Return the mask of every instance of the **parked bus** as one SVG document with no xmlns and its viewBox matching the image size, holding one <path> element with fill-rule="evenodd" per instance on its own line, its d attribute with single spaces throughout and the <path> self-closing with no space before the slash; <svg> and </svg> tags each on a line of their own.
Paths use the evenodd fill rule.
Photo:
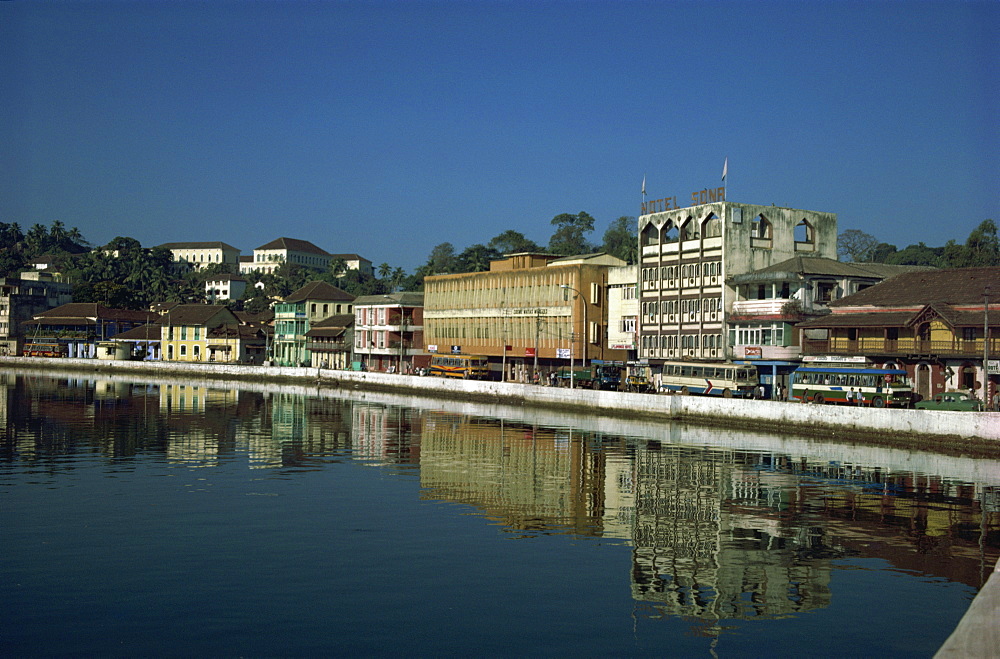
<svg viewBox="0 0 1000 659">
<path fill-rule="evenodd" d="M 430 367 L 430 375 L 444 377 L 483 380 L 488 379 L 489 373 L 487 356 L 477 355 L 448 354 L 446 355 L 432 355 Z"/>
<path fill-rule="evenodd" d="M 795 400 L 819 403 L 850 403 L 880 408 L 885 407 L 908 407 L 912 402 L 913 391 L 905 370 L 838 366 L 810 366 L 799 368 L 792 373 L 791 388 L 791 397 Z M 853 388 L 852 400 L 848 402 L 848 396 Z"/>
<path fill-rule="evenodd" d="M 22 349 L 22 355 L 30 357 L 67 357 L 67 345 L 58 343 L 26 343 Z"/>
<path fill-rule="evenodd" d="M 685 394 L 696 394 L 726 397 L 752 397 L 754 389 L 758 384 L 756 369 L 751 367 L 725 363 L 665 362 L 662 368 L 660 390 Z"/>
</svg>

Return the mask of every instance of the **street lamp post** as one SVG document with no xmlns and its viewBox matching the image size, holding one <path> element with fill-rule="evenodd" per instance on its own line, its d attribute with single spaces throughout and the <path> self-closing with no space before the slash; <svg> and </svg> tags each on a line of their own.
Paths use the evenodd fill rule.
<svg viewBox="0 0 1000 659">
<path fill-rule="evenodd" d="M 587 301 L 579 290 L 566 284 L 560 284 L 560 288 L 575 292 L 581 300 L 583 304 L 583 326 L 581 334 L 582 351 L 581 352 L 581 366 L 586 369 L 587 363 L 587 349 L 586 347 L 588 339 L 587 335 L 588 331 L 587 318 Z M 571 372 L 571 381 L 573 380 Z"/>
<path fill-rule="evenodd" d="M 983 364 L 983 403 L 985 409 L 989 409 L 991 402 L 989 391 L 989 368 L 988 364 L 989 360 L 989 305 L 990 287 L 986 286 L 984 290 L 984 327 Z"/>
</svg>

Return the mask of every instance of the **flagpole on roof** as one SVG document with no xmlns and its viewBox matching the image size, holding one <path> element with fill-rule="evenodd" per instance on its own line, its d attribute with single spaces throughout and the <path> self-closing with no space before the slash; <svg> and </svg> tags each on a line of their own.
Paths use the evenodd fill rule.
<svg viewBox="0 0 1000 659">
<path fill-rule="evenodd" d="M 728 200 L 727 187 L 728 183 L 727 179 L 728 169 L 728 156 L 725 157 L 724 166 L 722 172 L 722 177 L 724 192 L 724 199 Z"/>
<path fill-rule="evenodd" d="M 645 213 L 646 191 L 646 177 L 644 173 L 641 190 L 642 198 L 642 208 Z"/>
</svg>

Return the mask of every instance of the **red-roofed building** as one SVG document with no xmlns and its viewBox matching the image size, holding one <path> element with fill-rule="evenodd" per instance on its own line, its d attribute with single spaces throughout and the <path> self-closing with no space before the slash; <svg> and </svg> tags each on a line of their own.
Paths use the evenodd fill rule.
<svg viewBox="0 0 1000 659">
<path fill-rule="evenodd" d="M 945 390 L 967 390 L 983 398 L 984 360 L 989 362 L 989 388 L 986 397 L 991 400 L 1000 380 L 1000 267 L 973 268 L 930 270 L 904 273 L 852 295 L 829 303 L 831 315 L 799 324 L 804 358 L 833 360 L 839 357 L 864 357 L 868 363 L 876 365 L 895 365 L 906 369 L 913 381 L 914 389 L 923 399 Z"/>
</svg>

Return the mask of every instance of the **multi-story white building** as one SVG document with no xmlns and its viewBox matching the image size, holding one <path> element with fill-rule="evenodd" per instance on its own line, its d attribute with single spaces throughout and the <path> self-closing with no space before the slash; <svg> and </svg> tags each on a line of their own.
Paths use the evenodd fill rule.
<svg viewBox="0 0 1000 659">
<path fill-rule="evenodd" d="M 72 285 L 56 282 L 50 274 L 36 271 L 22 273 L 21 278 L 13 277 L 0 278 L 0 354 L 9 355 L 20 355 L 23 346 L 24 330 L 21 324 L 31 319 L 36 314 L 72 302 Z"/>
<path fill-rule="evenodd" d="M 836 214 L 723 201 L 644 215 L 638 219 L 640 316 L 638 357 L 647 361 L 654 371 L 665 359 L 724 360 L 733 358 L 732 346 L 728 344 L 727 316 L 732 310 L 737 292 L 726 284 L 727 278 L 765 268 L 799 255 L 836 259 L 837 237 Z"/>
<path fill-rule="evenodd" d="M 607 348 L 613 350 L 629 350 L 629 360 L 634 359 L 637 346 L 637 325 L 639 306 L 637 280 L 638 265 L 608 268 L 607 300 L 608 310 L 607 335 Z"/>
<path fill-rule="evenodd" d="M 205 286 L 206 300 L 211 303 L 218 301 L 233 300 L 240 300 L 245 297 L 247 286 L 247 281 L 243 276 L 235 274 L 223 273 L 208 278 L 205 282 Z"/>
<path fill-rule="evenodd" d="M 234 272 L 239 266 L 240 250 L 223 242 L 216 241 L 214 242 L 182 242 L 166 243 L 159 246 L 171 251 L 174 263 L 178 266 L 178 270 L 200 270 L 212 264 L 229 264 Z"/>
<path fill-rule="evenodd" d="M 321 272 L 325 272 L 329 269 L 333 256 L 309 241 L 283 237 L 272 241 L 253 250 L 253 261 L 249 263 L 240 262 L 240 272 L 245 273 L 249 272 L 272 273 L 283 263 L 289 263 Z"/>
</svg>

